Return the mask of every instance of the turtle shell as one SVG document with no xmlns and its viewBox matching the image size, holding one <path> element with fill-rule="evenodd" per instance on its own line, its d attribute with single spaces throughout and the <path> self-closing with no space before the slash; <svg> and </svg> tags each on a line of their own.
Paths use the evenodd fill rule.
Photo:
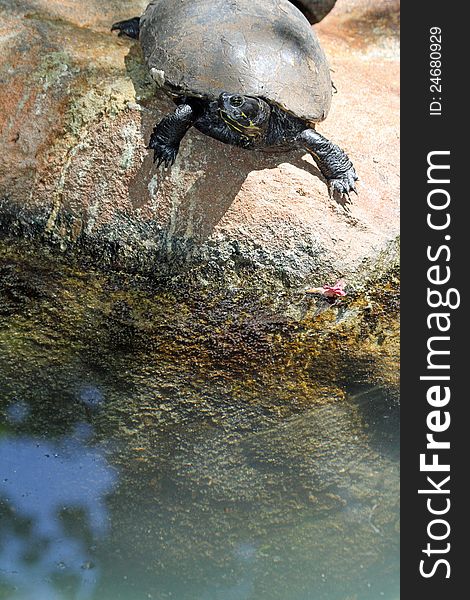
<svg viewBox="0 0 470 600">
<path fill-rule="evenodd" d="M 306 121 L 317 122 L 325 118 L 330 108 L 332 89 L 328 63 L 316 36 L 304 15 L 287 0 L 152 0 L 140 20 L 140 41 L 147 64 L 153 73 L 158 73 L 164 88 L 186 95 L 216 98 L 223 92 L 262 97 Z"/>
</svg>

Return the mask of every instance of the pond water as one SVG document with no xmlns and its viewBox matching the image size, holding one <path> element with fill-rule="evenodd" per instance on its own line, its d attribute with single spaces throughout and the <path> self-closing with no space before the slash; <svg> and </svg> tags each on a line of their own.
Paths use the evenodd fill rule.
<svg viewBox="0 0 470 600">
<path fill-rule="evenodd" d="M 61 339 L 52 319 L 41 322 L 41 308 L 34 303 L 5 315 L 0 332 L 0 600 L 368 600 L 397 600 L 399 596 L 398 550 L 399 546 L 398 409 L 384 388 L 362 385 L 360 391 L 348 385 L 345 400 L 300 407 L 292 389 L 292 410 L 281 410 L 287 395 L 277 400 L 275 387 L 262 387 L 254 371 L 245 376 L 239 367 L 220 366 L 214 379 L 194 362 L 173 361 L 150 350 L 121 347 L 115 351 L 109 340 L 90 358 L 77 338 Z M 50 331 L 45 338 L 32 337 L 33 328 Z M 87 345 L 94 339 L 88 330 Z"/>
</svg>

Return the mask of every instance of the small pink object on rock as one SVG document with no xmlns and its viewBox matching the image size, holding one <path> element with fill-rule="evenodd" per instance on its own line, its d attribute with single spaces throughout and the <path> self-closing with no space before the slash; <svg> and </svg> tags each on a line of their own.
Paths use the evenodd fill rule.
<svg viewBox="0 0 470 600">
<path fill-rule="evenodd" d="M 324 285 L 318 288 L 310 288 L 305 291 L 309 294 L 317 293 L 322 295 L 328 298 L 336 298 L 345 296 L 346 294 L 344 287 L 345 284 L 343 280 L 338 280 L 333 286 L 329 285 Z"/>
</svg>

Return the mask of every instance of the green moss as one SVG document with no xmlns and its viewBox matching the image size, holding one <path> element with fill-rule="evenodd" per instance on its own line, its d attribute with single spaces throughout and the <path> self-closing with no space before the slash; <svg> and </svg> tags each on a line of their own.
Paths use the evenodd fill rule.
<svg viewBox="0 0 470 600">
<path fill-rule="evenodd" d="M 255 287 L 255 281 L 248 279 L 245 289 L 205 288 L 189 283 L 187 287 L 158 284 L 150 279 L 118 273 L 106 274 L 83 270 L 36 256 L 17 256 L 11 246 L 2 250 L 2 282 L 0 290 L 0 309 L 8 318 L 0 334 L 5 355 L 10 355 L 14 375 L 14 355 L 28 355 L 28 368 L 37 371 L 47 370 L 46 362 L 53 362 L 59 371 L 53 377 L 64 377 L 77 357 L 86 365 L 121 378 L 158 397 L 163 398 L 156 382 L 175 380 L 178 390 L 196 390 L 202 406 L 211 407 L 205 396 L 214 386 L 229 397 L 234 405 L 245 404 L 262 405 L 274 414 L 288 414 L 307 406 L 341 400 L 348 388 L 374 384 L 386 387 L 395 396 L 397 392 L 398 334 L 398 277 L 393 273 L 370 285 L 365 293 L 352 293 L 333 307 L 323 299 L 310 298 L 292 291 L 291 301 L 296 303 L 300 318 L 287 318 L 271 296 Z"/>
<path fill-rule="evenodd" d="M 150 76 L 149 71 L 143 60 L 143 58 L 139 47 L 135 44 L 130 50 L 125 59 L 127 76 L 131 79 L 135 89 L 135 94 L 139 101 L 147 101 L 155 97 L 159 88 Z"/>
<path fill-rule="evenodd" d="M 66 115 L 66 130 L 78 138 L 90 124 L 106 117 L 114 117 L 127 107 L 127 103 L 135 100 L 133 87 L 130 81 L 124 78 L 120 78 L 116 77 L 111 80 L 102 80 L 99 82 L 90 82 L 89 78 L 83 81 L 83 87 L 75 89 L 74 93 L 71 97 L 69 106 Z"/>
<path fill-rule="evenodd" d="M 38 67 L 34 74 L 34 79 L 40 82 L 45 92 L 51 87 L 56 85 L 64 76 L 69 75 L 74 70 L 71 56 L 67 53 L 63 51 L 55 51 L 42 56 Z"/>
</svg>

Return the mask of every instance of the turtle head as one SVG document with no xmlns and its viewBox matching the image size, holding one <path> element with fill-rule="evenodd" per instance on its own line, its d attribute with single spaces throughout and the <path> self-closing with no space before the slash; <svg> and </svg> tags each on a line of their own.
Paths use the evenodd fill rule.
<svg viewBox="0 0 470 600">
<path fill-rule="evenodd" d="M 271 110 L 269 104 L 260 98 L 236 94 L 222 93 L 219 97 L 218 103 L 220 116 L 231 129 L 248 137 L 254 137 L 263 133 L 268 123 Z"/>
</svg>

